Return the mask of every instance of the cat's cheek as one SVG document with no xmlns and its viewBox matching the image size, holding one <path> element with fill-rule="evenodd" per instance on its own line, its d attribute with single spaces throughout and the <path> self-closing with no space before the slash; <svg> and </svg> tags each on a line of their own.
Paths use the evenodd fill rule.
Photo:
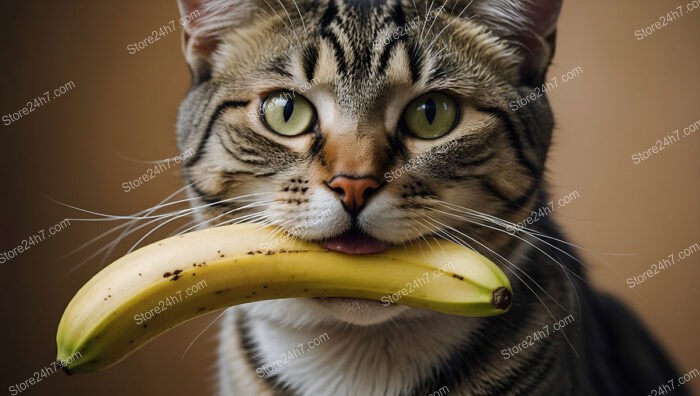
<svg viewBox="0 0 700 396">
<path fill-rule="evenodd" d="M 384 176 L 385 180 L 389 183 L 391 183 L 394 179 L 393 175 L 389 172 L 385 172 Z"/>
</svg>

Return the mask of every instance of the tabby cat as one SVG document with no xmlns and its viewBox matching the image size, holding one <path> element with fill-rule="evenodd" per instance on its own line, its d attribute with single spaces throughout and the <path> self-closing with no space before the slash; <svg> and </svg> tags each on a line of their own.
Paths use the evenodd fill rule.
<svg viewBox="0 0 700 396">
<path fill-rule="evenodd" d="M 634 316 L 612 299 L 590 289 L 583 266 L 550 217 L 522 230 L 512 227 L 548 200 L 543 173 L 554 122 L 546 96 L 514 109 L 508 104 L 530 93 L 543 82 L 555 48 L 556 23 L 562 0 L 446 0 L 190 0 L 180 0 L 180 11 L 192 20 L 184 29 L 184 51 L 194 82 L 179 111 L 178 142 L 181 150 L 197 149 L 184 168 L 190 194 L 202 207 L 197 213 L 204 226 L 248 220 L 277 225 L 290 237 L 316 241 L 327 248 L 351 254 L 381 252 L 390 245 L 422 238 L 437 245 L 437 236 L 474 248 L 499 264 L 512 280 L 516 302 L 508 314 L 491 318 L 461 318 L 393 304 L 345 298 L 289 299 L 254 303 L 226 311 L 222 321 L 218 361 L 219 393 L 225 395 L 526 395 L 644 395 L 677 375 L 667 359 Z"/>
</svg>

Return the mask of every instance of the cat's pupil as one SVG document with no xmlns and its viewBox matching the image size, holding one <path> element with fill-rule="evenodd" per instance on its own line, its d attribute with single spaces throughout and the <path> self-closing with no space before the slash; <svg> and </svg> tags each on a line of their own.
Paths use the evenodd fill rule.
<svg viewBox="0 0 700 396">
<path fill-rule="evenodd" d="M 294 101 L 292 100 L 288 100 L 285 104 L 283 112 L 284 121 L 287 122 L 291 117 L 293 113 L 294 109 Z"/>
<path fill-rule="evenodd" d="M 434 121 L 436 113 L 436 104 L 434 100 L 433 99 L 429 99 L 425 102 L 424 107 L 425 115 L 427 120 L 431 125 L 433 121 Z"/>
</svg>

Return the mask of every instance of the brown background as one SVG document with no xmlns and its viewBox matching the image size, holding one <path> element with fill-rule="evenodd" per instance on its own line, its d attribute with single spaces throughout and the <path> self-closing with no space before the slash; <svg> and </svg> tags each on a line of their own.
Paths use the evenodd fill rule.
<svg viewBox="0 0 700 396">
<path fill-rule="evenodd" d="M 700 252 L 631 290 L 624 279 L 645 271 L 656 261 L 700 241 L 700 131 L 636 166 L 630 155 L 653 145 L 658 138 L 699 120 L 700 9 L 686 15 L 642 41 L 635 40 L 634 30 L 650 24 L 681 2 L 597 1 L 566 1 L 560 21 L 558 53 L 550 74 L 556 77 L 580 66 L 584 74 L 549 93 L 558 122 L 548 173 L 555 199 L 577 190 L 580 198 L 554 212 L 576 244 L 602 254 L 603 261 L 585 253 L 594 284 L 617 295 L 633 307 L 672 353 L 682 373 L 700 367 L 698 339 Z M 123 192 L 121 184 L 144 173 L 150 165 L 122 158 L 157 160 L 175 155 L 174 126 L 178 103 L 186 92 L 189 76 L 180 54 L 179 34 L 173 33 L 132 56 L 125 47 L 178 16 L 175 0 L 95 2 L 16 1 L 3 6 L 0 115 L 14 112 L 35 97 L 73 80 L 74 90 L 7 127 L 0 125 L 4 220 L 0 233 L 0 252 L 12 249 L 29 236 L 77 213 L 50 201 L 47 197 L 98 211 L 126 214 L 146 208 L 180 187 L 179 170 L 173 170 L 129 193 Z M 86 255 L 56 260 L 111 225 L 73 222 L 71 226 L 2 266 L 3 365 L 1 387 L 21 382 L 52 361 L 55 351 L 55 327 L 72 294 L 101 267 L 95 260 L 69 275 L 65 273 Z M 147 346 L 124 363 L 106 372 L 76 377 L 51 376 L 22 394 L 120 395 L 208 394 L 213 380 L 215 330 L 207 332 L 183 359 L 179 359 L 187 344 L 211 320 L 212 316 L 184 325 Z M 689 386 L 700 391 L 700 377 Z"/>
</svg>

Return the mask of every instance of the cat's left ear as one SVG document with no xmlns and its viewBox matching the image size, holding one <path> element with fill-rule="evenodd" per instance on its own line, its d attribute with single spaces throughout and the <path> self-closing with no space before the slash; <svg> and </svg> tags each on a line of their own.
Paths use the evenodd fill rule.
<svg viewBox="0 0 700 396">
<path fill-rule="evenodd" d="M 192 72 L 194 83 L 202 82 L 211 76 L 211 58 L 221 42 L 222 36 L 228 31 L 238 26 L 242 26 L 253 11 L 253 2 L 248 0 L 178 0 L 183 26 L 183 52 Z"/>
<path fill-rule="evenodd" d="M 475 0 L 471 7 L 471 13 L 478 15 L 483 20 L 499 35 L 505 39 L 514 42 L 521 48 L 524 59 L 521 68 L 521 83 L 529 85 L 538 85 L 544 80 L 547 69 L 555 52 L 557 20 L 562 6 L 562 0 L 526 0 L 522 1 L 504 0 Z"/>
</svg>

